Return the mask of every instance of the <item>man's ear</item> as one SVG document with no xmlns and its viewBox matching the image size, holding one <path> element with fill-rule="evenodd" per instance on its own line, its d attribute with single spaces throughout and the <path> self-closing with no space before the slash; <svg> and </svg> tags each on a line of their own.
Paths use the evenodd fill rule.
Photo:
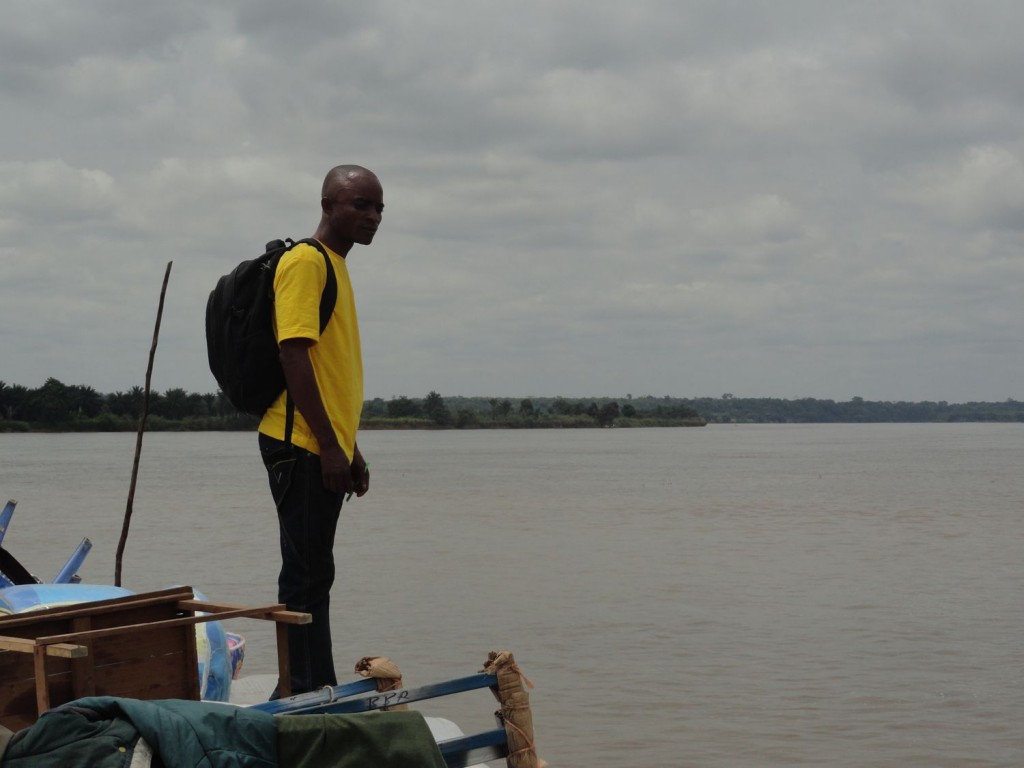
<svg viewBox="0 0 1024 768">
<path fill-rule="evenodd" d="M 330 209 L 333 201 L 327 197 L 321 197 L 321 208 L 323 213 L 328 214 L 330 213 Z"/>
</svg>

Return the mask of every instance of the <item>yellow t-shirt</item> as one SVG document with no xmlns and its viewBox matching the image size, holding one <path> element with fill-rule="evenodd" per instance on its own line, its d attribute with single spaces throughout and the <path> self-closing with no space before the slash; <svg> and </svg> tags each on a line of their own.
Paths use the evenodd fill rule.
<svg viewBox="0 0 1024 768">
<path fill-rule="evenodd" d="M 319 251 L 307 244 L 299 244 L 281 258 L 275 274 L 275 330 L 278 342 L 291 338 L 306 338 L 315 340 L 309 351 L 314 373 L 324 405 L 340 444 L 351 461 L 363 404 L 363 375 L 358 324 L 353 292 L 344 258 L 326 248 L 337 277 L 337 301 L 332 315 L 321 337 L 319 313 L 320 300 L 326 281 L 325 261 Z M 284 440 L 286 413 L 286 396 L 283 392 L 262 418 L 258 431 L 275 439 Z M 296 407 L 292 437 L 292 444 L 317 454 L 320 452 L 318 443 L 301 414 Z"/>
</svg>

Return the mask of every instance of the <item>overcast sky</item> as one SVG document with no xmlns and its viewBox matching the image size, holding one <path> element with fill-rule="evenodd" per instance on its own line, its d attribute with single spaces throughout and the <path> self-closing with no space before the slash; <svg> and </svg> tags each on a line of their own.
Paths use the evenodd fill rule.
<svg viewBox="0 0 1024 768">
<path fill-rule="evenodd" d="M 1007 2 L 578 0 L 396 0 L 371 3 L 275 1 L 4 0 L 0 39 L 0 380 L 36 388 L 49 377 L 110 393 L 143 384 L 164 268 L 173 261 L 153 379 L 154 389 L 217 390 L 207 367 L 203 321 L 206 297 L 219 276 L 278 236 L 307 237 L 317 225 L 322 175 L 338 162 L 366 164 L 382 178 L 387 209 L 376 241 L 349 254 L 362 328 L 367 397 L 451 395 L 520 396 L 716 396 L 950 401 L 1024 399 L 1024 2 Z"/>
</svg>

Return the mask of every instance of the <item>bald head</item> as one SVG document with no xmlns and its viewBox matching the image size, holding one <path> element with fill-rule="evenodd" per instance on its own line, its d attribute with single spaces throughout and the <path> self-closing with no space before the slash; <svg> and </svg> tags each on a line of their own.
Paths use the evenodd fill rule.
<svg viewBox="0 0 1024 768">
<path fill-rule="evenodd" d="M 348 186 L 352 182 L 358 179 L 367 178 L 377 179 L 376 175 L 371 171 L 359 165 L 343 164 L 333 168 L 326 174 L 322 188 L 322 198 L 331 198 L 341 189 Z"/>
<path fill-rule="evenodd" d="M 339 165 L 329 170 L 323 182 L 321 204 L 321 220 L 314 237 L 342 256 L 346 255 L 354 244 L 370 245 L 380 223 L 384 207 L 382 186 L 376 175 L 364 167 L 356 165 Z"/>
</svg>

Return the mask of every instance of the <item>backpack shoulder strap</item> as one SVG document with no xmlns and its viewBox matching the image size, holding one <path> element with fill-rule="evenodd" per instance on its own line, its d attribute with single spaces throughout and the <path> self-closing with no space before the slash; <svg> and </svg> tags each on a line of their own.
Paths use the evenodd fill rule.
<svg viewBox="0 0 1024 768">
<path fill-rule="evenodd" d="M 330 319 L 337 301 L 337 279 L 329 256 L 320 242 L 312 238 L 307 238 L 296 242 L 292 245 L 306 244 L 316 248 L 324 257 L 326 269 L 326 284 L 321 296 L 320 309 L 320 332 L 323 333 Z"/>
<path fill-rule="evenodd" d="M 317 249 L 324 256 L 326 271 L 326 282 L 321 297 L 319 314 L 320 318 L 320 333 L 322 334 L 330 320 L 337 300 L 337 280 L 334 269 L 329 256 L 320 242 L 312 238 L 308 238 L 295 242 L 290 239 L 286 241 L 290 249 L 299 244 L 307 244 Z M 295 404 L 286 390 L 286 410 L 285 443 L 290 444 L 293 428 Z"/>
</svg>

